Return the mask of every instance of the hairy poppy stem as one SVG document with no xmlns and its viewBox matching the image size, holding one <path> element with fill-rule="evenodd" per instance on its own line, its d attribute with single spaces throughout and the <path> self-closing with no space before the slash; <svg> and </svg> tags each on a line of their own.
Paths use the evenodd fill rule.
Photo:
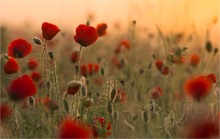
<svg viewBox="0 0 220 139">
<path fill-rule="evenodd" d="M 75 68 L 76 72 L 76 75 L 79 74 L 79 69 L 81 58 L 82 52 L 82 48 L 83 46 L 81 44 L 80 49 L 78 53 L 78 58 L 77 59 L 76 70 Z"/>
<path fill-rule="evenodd" d="M 44 85 L 46 82 L 46 72 L 44 68 L 44 61 L 43 63 L 44 59 L 44 56 L 46 44 L 46 40 L 45 40 L 43 45 L 42 43 L 43 49 L 43 50 L 41 54 L 40 61 L 40 69 L 43 74 Z M 43 87 L 45 92 L 46 92 L 47 95 L 48 93 L 48 92 L 46 88 L 47 87 Z"/>
</svg>

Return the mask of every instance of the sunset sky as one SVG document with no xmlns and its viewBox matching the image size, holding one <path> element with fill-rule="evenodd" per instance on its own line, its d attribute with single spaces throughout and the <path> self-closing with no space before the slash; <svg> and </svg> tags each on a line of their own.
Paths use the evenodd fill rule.
<svg viewBox="0 0 220 139">
<path fill-rule="evenodd" d="M 167 31 L 175 31 L 190 30 L 194 25 L 199 30 L 203 32 L 209 27 L 215 17 L 219 19 L 220 7 L 220 0 L 0 0 L 0 5 L 1 24 L 6 24 L 16 26 L 18 27 L 25 23 L 29 22 L 36 26 L 40 26 L 42 22 L 46 21 L 55 23 L 66 28 L 73 27 L 81 23 L 85 23 L 89 16 L 89 15 L 93 15 L 94 21 L 90 24 L 96 24 L 100 22 L 105 22 L 110 25 L 109 29 L 111 29 L 111 25 L 117 23 L 121 23 L 125 29 L 130 21 L 135 20 L 137 21 L 138 25 L 150 29 L 154 27 L 154 23 L 156 23 L 160 26 L 162 30 Z M 213 27 L 213 33 L 219 37 L 220 24 L 219 23 Z"/>
</svg>

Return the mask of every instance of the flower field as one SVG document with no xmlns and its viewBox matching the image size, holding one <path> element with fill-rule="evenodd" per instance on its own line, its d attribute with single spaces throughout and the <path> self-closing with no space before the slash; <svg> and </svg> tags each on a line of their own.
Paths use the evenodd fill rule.
<svg viewBox="0 0 220 139">
<path fill-rule="evenodd" d="M 1 26 L 1 71 L 0 134 L 0 138 L 219 138 L 219 121 L 220 117 L 219 102 L 220 89 L 219 66 L 219 44 L 213 43 L 210 38 L 212 34 L 211 30 L 217 25 L 219 19 L 215 18 L 202 37 L 198 35 L 196 31 L 191 33 L 181 32 L 165 33 L 156 22 L 152 23 L 156 32 L 145 32 L 145 39 L 140 39 L 139 20 L 130 20 L 128 29 L 120 33 L 109 33 L 109 27 L 114 25 L 102 21 L 97 24 L 86 18 L 85 22 L 72 27 L 68 31 L 62 28 L 58 23 L 45 21 L 37 27 L 38 31 L 29 31 L 22 28 L 15 30 L 10 29 L 10 26 Z M 120 30 L 120 26 L 114 26 L 114 30 Z"/>
</svg>

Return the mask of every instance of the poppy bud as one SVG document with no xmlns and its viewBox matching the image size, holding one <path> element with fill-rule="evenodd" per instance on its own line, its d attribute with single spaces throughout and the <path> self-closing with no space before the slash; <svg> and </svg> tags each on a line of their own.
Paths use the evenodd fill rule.
<svg viewBox="0 0 220 139">
<path fill-rule="evenodd" d="M 64 99 L 64 107 L 66 112 L 69 113 L 69 105 L 66 99 Z"/>
<path fill-rule="evenodd" d="M 109 112 L 111 115 L 113 111 L 113 107 L 111 102 L 108 102 L 107 107 L 108 112 Z"/>
<path fill-rule="evenodd" d="M 116 96 L 116 89 L 114 88 L 111 92 L 111 99 L 110 97 L 111 101 L 112 102 L 115 100 Z"/>
<path fill-rule="evenodd" d="M 100 71 L 102 76 L 104 76 L 105 72 L 105 70 L 102 66 Z"/>
<path fill-rule="evenodd" d="M 135 114 L 133 115 L 132 116 L 132 121 L 136 121 L 138 117 L 138 116 L 139 115 Z"/>
<path fill-rule="evenodd" d="M 49 92 L 51 89 L 51 82 L 49 81 L 48 80 L 46 85 Z"/>
<path fill-rule="evenodd" d="M 32 40 L 33 40 L 35 44 L 40 45 L 42 45 L 43 44 L 40 38 L 36 37 L 33 37 Z"/>
<path fill-rule="evenodd" d="M 30 96 L 28 101 L 29 101 L 30 104 L 33 108 L 35 105 L 35 98 L 32 96 Z"/>
<path fill-rule="evenodd" d="M 67 94 L 75 95 L 80 89 L 82 85 L 83 84 L 79 81 L 78 81 L 72 80 L 74 81 L 69 82 L 67 86 L 68 90 L 67 88 Z"/>
<path fill-rule="evenodd" d="M 54 60 L 54 53 L 53 52 L 49 52 L 48 54 L 51 59 Z"/>
<path fill-rule="evenodd" d="M 143 111 L 142 115 L 142 119 L 146 125 L 148 123 L 149 119 L 147 111 L 145 111 L 147 110 Z"/>
<path fill-rule="evenodd" d="M 10 59 L 8 58 L 10 57 L 6 54 L 3 55 L 6 60 Z"/>
<path fill-rule="evenodd" d="M 119 119 L 119 112 L 117 111 L 115 111 L 113 115 L 113 118 L 115 122 Z"/>
<path fill-rule="evenodd" d="M 208 53 L 209 51 L 209 54 L 212 50 L 212 43 L 209 41 L 207 41 L 205 47 Z"/>
<path fill-rule="evenodd" d="M 86 97 L 87 93 L 87 90 L 85 86 L 83 86 L 81 90 L 82 96 L 85 97 Z"/>
</svg>

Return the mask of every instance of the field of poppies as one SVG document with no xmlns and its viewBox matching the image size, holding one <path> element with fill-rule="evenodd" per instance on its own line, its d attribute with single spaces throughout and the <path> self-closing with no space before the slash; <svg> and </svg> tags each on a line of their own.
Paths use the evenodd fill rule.
<svg viewBox="0 0 220 139">
<path fill-rule="evenodd" d="M 108 23 L 92 24 L 88 21 L 72 28 L 71 32 L 63 31 L 59 24 L 44 22 L 38 30 L 42 33 L 28 32 L 21 29 L 14 31 L 1 25 L 1 104 L 0 109 L 1 115 L 0 136 L 12 138 L 219 138 L 219 120 L 220 116 L 219 103 L 219 57 L 218 46 L 209 39 L 211 26 L 206 33 L 207 37 L 199 38 L 196 33 L 186 34 L 184 32 L 165 34 L 155 22 L 156 32 L 147 32 L 145 40 L 141 40 L 136 29 L 138 21 L 130 21 L 129 31 L 119 34 L 108 34 Z M 213 27 L 217 23 L 217 19 L 213 21 Z"/>
</svg>

